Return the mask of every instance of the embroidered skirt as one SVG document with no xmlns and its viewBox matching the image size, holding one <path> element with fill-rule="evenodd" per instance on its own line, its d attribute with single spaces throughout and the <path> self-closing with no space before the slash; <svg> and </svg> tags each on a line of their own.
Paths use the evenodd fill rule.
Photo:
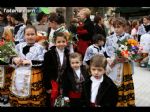
<svg viewBox="0 0 150 112">
<path fill-rule="evenodd" d="M 132 74 L 132 69 L 131 64 L 127 63 L 124 63 L 123 66 L 123 79 L 122 83 L 120 87 L 118 87 L 118 100 L 117 107 L 124 107 L 135 106 L 135 99 L 134 88 Z"/>
<path fill-rule="evenodd" d="M 42 71 L 39 69 L 32 69 L 32 73 L 31 86 L 31 93 L 29 97 L 25 98 L 18 97 L 12 94 L 10 94 L 10 102 L 11 106 L 20 107 L 18 106 L 25 107 L 40 107 L 45 105 L 45 95 L 43 85 L 42 78 L 43 80 Z"/>
<path fill-rule="evenodd" d="M 5 69 L 4 78 L 4 87 L 0 88 L 0 94 L 3 95 L 9 95 L 10 93 L 9 86 L 10 88 L 11 78 L 11 74 L 13 70 L 13 68 L 8 66 L 5 66 L 4 69 Z"/>
</svg>

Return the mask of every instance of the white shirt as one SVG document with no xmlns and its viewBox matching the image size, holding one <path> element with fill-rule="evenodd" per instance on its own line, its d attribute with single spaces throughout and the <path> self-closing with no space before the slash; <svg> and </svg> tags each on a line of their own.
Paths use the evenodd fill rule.
<svg viewBox="0 0 150 112">
<path fill-rule="evenodd" d="M 90 77 L 92 78 L 90 78 L 92 82 L 92 84 L 91 88 L 92 86 L 91 91 L 91 103 L 95 103 L 96 98 L 98 91 L 98 90 L 100 86 L 103 81 L 103 76 L 99 79 L 97 79 L 92 76 Z"/>
<path fill-rule="evenodd" d="M 76 70 L 75 71 L 75 72 L 80 80 L 81 71 L 80 68 Z"/>
<path fill-rule="evenodd" d="M 61 65 L 62 67 L 64 55 L 64 50 L 59 50 L 56 46 L 56 49 L 58 53 Z"/>
</svg>

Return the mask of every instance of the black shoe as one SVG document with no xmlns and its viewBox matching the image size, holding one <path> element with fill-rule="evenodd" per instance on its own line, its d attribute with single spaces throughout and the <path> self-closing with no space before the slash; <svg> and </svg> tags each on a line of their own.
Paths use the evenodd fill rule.
<svg viewBox="0 0 150 112">
<path fill-rule="evenodd" d="M 3 102 L 4 100 L 4 98 L 2 97 L 0 97 L 0 102 Z"/>
<path fill-rule="evenodd" d="M 4 105 L 8 103 L 9 99 L 8 98 L 4 98 L 3 103 Z"/>
</svg>

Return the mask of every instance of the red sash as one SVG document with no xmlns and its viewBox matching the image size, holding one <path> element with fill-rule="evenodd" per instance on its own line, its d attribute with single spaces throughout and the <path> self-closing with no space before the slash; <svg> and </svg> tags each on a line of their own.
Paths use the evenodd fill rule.
<svg viewBox="0 0 150 112">
<path fill-rule="evenodd" d="M 81 93 L 73 91 L 70 91 L 69 94 L 69 98 L 80 98 L 81 97 Z"/>
<path fill-rule="evenodd" d="M 59 90 L 58 92 L 59 87 L 58 83 L 56 81 L 52 80 L 51 83 L 52 87 L 50 100 L 51 104 L 51 107 L 55 106 L 54 105 L 55 100 L 58 96 L 59 94 Z"/>
</svg>

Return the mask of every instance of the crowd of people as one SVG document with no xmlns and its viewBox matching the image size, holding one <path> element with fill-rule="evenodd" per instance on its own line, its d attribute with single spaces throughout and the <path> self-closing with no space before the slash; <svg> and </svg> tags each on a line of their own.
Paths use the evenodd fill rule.
<svg viewBox="0 0 150 112">
<path fill-rule="evenodd" d="M 107 25 L 106 25 L 102 16 L 96 14 L 93 22 L 90 18 L 91 12 L 89 8 L 81 8 L 75 17 L 71 18 L 69 27 L 65 23 L 65 19 L 63 15 L 55 12 L 52 12 L 48 15 L 41 11 L 37 16 L 37 22 L 33 23 L 28 20 L 25 23 L 21 13 L 12 13 L 6 14 L 0 9 L 0 41 L 10 41 L 14 42 L 16 51 L 18 55 L 16 56 L 10 57 L 9 62 L 4 64 L 0 63 L 1 70 L 0 75 L 3 74 L 4 78 L 0 80 L 3 84 L 0 88 L 0 102 L 5 104 L 9 103 L 13 107 L 56 107 L 68 106 L 71 107 L 103 107 L 107 106 L 126 107 L 135 106 L 135 100 L 134 85 L 132 76 L 134 73 L 134 64 L 135 62 L 116 57 L 115 50 L 119 44 L 118 41 L 121 41 L 132 38 L 138 41 L 143 48 L 140 59 L 138 61 L 140 67 L 147 67 L 150 71 L 150 41 L 148 41 L 150 37 L 150 16 L 143 16 L 142 21 L 136 20 L 129 21 L 122 17 L 110 17 Z M 59 101 L 58 99 L 59 95 L 63 97 Z M 64 106 L 62 103 L 64 101 Z"/>
</svg>

